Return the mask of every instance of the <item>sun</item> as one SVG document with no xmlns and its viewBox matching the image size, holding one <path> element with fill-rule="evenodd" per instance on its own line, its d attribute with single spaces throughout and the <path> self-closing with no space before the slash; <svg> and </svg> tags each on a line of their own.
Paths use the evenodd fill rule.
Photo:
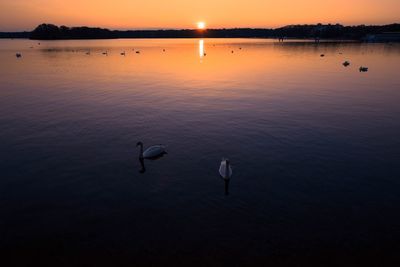
<svg viewBox="0 0 400 267">
<path fill-rule="evenodd" d="M 207 27 L 206 26 L 205 22 L 197 22 L 197 27 L 199 30 L 203 30 Z"/>
</svg>

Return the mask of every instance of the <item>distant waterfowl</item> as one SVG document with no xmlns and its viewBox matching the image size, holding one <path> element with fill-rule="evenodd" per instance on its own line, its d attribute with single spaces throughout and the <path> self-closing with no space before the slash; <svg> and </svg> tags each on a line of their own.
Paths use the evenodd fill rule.
<svg viewBox="0 0 400 267">
<path fill-rule="evenodd" d="M 233 49 L 231 52 L 232 53 L 234 53 Z"/>
<path fill-rule="evenodd" d="M 104 55 L 108 55 L 108 54 L 107 50 L 106 52 L 101 53 Z"/>
<path fill-rule="evenodd" d="M 320 57 L 325 57 L 325 54 L 321 54 Z"/>
<path fill-rule="evenodd" d="M 136 54 L 140 54 L 140 51 L 136 51 Z"/>
<path fill-rule="evenodd" d="M 350 63 L 349 61 L 345 61 L 343 64 L 343 66 L 347 67 L 351 64 Z"/>
<path fill-rule="evenodd" d="M 126 55 L 125 51 L 124 51 L 120 53 L 123 57 L 124 56 Z"/>
<path fill-rule="evenodd" d="M 167 50 L 163 49 L 163 53 L 164 52 Z"/>
<path fill-rule="evenodd" d="M 229 159 L 225 159 L 223 158 L 221 162 L 220 168 L 219 169 L 219 173 L 221 177 L 225 180 L 229 180 L 232 176 L 232 168 L 231 168 Z"/>
<path fill-rule="evenodd" d="M 86 55 L 90 55 L 90 51 L 88 51 L 87 50 Z"/>
<path fill-rule="evenodd" d="M 149 159 L 153 159 L 161 156 L 165 154 L 166 154 L 166 149 L 165 145 L 155 145 L 151 146 L 144 151 L 143 150 L 143 144 L 142 142 L 138 142 L 137 145 L 138 146 L 140 147 L 140 151 L 139 158 Z"/>
<path fill-rule="evenodd" d="M 368 67 L 364 67 L 362 65 L 359 69 L 360 72 L 367 72 L 368 71 Z"/>
<path fill-rule="evenodd" d="M 22 54 L 20 53 L 16 53 L 16 57 L 19 58 L 23 57 L 22 56 Z"/>
</svg>

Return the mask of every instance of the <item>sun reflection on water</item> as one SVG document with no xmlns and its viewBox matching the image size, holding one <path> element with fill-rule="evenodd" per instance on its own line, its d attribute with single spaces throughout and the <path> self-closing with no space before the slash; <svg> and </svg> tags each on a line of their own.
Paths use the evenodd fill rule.
<svg viewBox="0 0 400 267">
<path fill-rule="evenodd" d="M 201 59 L 203 58 L 205 54 L 204 51 L 204 40 L 199 40 L 199 55 Z"/>
</svg>

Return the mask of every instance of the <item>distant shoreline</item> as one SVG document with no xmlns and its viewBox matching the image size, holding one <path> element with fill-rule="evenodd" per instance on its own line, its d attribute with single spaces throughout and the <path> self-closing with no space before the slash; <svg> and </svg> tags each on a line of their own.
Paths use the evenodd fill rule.
<svg viewBox="0 0 400 267">
<path fill-rule="evenodd" d="M 266 29 L 244 28 L 196 30 L 192 29 L 172 30 L 128 30 L 124 31 L 99 28 L 58 26 L 51 24 L 42 24 L 37 27 L 31 32 L 0 32 L 0 38 L 28 39 L 39 40 L 79 40 L 102 39 L 162 39 L 185 38 L 258 38 L 279 39 L 283 41 L 288 39 L 315 40 L 346 41 L 344 40 L 355 41 L 390 42 L 400 42 L 400 23 L 385 25 L 375 25 L 367 26 L 363 25 L 353 26 L 345 26 L 338 24 L 292 25 L 274 29 Z"/>
<path fill-rule="evenodd" d="M 154 40 L 158 39 L 162 40 L 175 39 L 205 39 L 203 40 L 212 39 L 233 39 L 264 40 L 277 40 L 278 43 L 279 37 L 140 37 L 134 38 L 136 37 L 126 38 L 80 38 L 72 39 L 74 38 L 64 39 L 34 39 L 27 37 L 0 37 L 0 40 L 21 40 L 44 41 L 79 41 L 110 40 L 128 40 L 132 39 L 143 40 L 149 40 L 153 39 Z M 344 39 L 320 39 L 318 43 L 362 43 L 362 40 Z M 314 43 L 316 39 L 310 38 L 286 38 L 283 42 L 291 43 L 295 43 L 296 41 L 301 42 L 307 42 Z"/>
</svg>

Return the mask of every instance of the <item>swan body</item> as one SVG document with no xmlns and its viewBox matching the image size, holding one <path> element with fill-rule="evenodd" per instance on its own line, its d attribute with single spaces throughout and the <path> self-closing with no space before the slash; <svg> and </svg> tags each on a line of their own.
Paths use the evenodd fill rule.
<svg viewBox="0 0 400 267">
<path fill-rule="evenodd" d="M 140 153 L 139 157 L 141 158 L 148 159 L 156 158 L 165 154 L 166 152 L 166 146 L 164 145 L 155 145 L 148 147 L 144 152 L 143 149 L 143 143 L 138 141 L 137 146 L 140 146 Z"/>
<path fill-rule="evenodd" d="M 232 169 L 230 165 L 230 163 L 228 159 L 222 159 L 221 164 L 219 170 L 220 176 L 225 180 L 229 180 L 232 176 Z"/>
<path fill-rule="evenodd" d="M 348 65 L 349 67 L 350 63 L 349 61 L 345 61 L 343 64 L 343 66 L 347 67 Z"/>
</svg>

